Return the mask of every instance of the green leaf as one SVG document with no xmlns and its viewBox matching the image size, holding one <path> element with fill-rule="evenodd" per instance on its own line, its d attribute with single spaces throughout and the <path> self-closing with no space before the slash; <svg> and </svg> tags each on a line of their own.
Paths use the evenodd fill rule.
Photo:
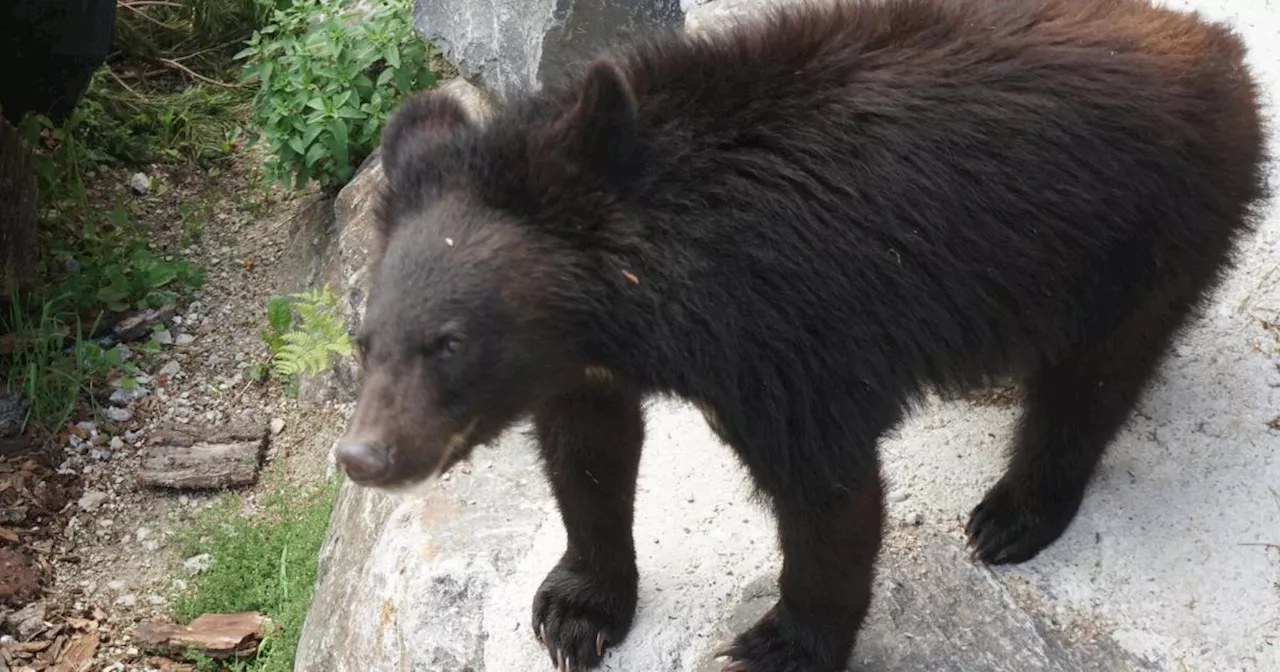
<svg viewBox="0 0 1280 672">
<path fill-rule="evenodd" d="M 310 165 L 304 165 L 295 176 L 294 189 L 302 189 L 311 177 L 314 168 Z"/>
<path fill-rule="evenodd" d="M 178 276 L 178 272 L 173 265 L 158 264 L 148 270 L 146 280 L 147 286 L 154 289 L 164 286 L 173 280 Z"/>
<path fill-rule="evenodd" d="M 399 69 L 401 66 L 400 53 L 397 45 L 393 44 L 388 44 L 384 49 L 383 56 L 388 63 L 394 68 Z"/>
<path fill-rule="evenodd" d="M 305 155 L 305 165 L 311 167 L 315 165 L 315 163 L 325 156 L 327 151 L 325 145 L 318 142 L 311 145 Z"/>
<path fill-rule="evenodd" d="M 128 295 L 128 291 L 114 285 L 100 288 L 96 295 L 99 300 L 108 304 L 117 304 L 123 301 Z"/>
<path fill-rule="evenodd" d="M 307 131 L 304 133 L 302 142 L 309 147 L 311 144 L 322 131 L 324 127 L 319 124 L 315 124 L 308 127 Z"/>
<path fill-rule="evenodd" d="M 410 89 L 411 85 L 412 74 L 409 69 L 397 69 L 395 75 L 396 85 L 399 91 L 403 93 L 408 93 Z"/>
<path fill-rule="evenodd" d="M 286 297 L 278 296 L 272 296 L 267 303 L 267 307 L 268 323 L 271 329 L 277 332 L 283 332 L 288 329 L 292 320 L 292 308 L 290 303 Z"/>
<path fill-rule="evenodd" d="M 329 125 L 329 130 L 331 137 L 330 150 L 339 167 L 349 166 L 348 141 L 348 130 L 346 124 L 341 121 L 335 121 Z"/>
</svg>

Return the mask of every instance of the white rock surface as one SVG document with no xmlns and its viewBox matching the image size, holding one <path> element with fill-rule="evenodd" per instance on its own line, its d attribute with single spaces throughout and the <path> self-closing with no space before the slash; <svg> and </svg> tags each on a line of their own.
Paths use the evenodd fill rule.
<svg viewBox="0 0 1280 672">
<path fill-rule="evenodd" d="M 438 47 L 463 76 L 491 95 L 502 98 L 527 88 L 536 87 L 563 67 L 589 57 L 598 49 L 645 26 L 658 25 L 680 26 L 683 15 L 682 0 L 416 0 L 413 20 L 419 31 Z"/>
<path fill-rule="evenodd" d="M 1280 412 L 1280 352 L 1260 320 L 1280 321 L 1280 209 L 1273 203 L 1263 226 L 1247 244 L 1237 270 L 1184 339 L 1103 463 L 1076 522 L 1059 542 L 1026 565 L 997 571 L 973 566 L 962 559 L 962 522 L 1000 472 L 1015 410 L 933 400 L 882 444 L 891 489 L 890 519 L 910 523 L 889 526 L 873 610 L 853 660 L 862 670 L 1150 670 L 1197 672 L 1280 670 L 1280 550 L 1266 544 L 1280 544 L 1280 432 L 1267 426 Z M 523 434 L 514 431 L 474 456 L 480 467 L 432 485 L 418 498 L 396 498 L 345 485 L 321 559 L 321 579 L 294 669 L 300 672 L 371 670 L 495 671 L 552 669 L 528 625 L 533 593 L 564 547 L 564 530 Z M 689 406 L 661 401 L 650 408 L 635 527 L 641 577 L 639 610 L 629 639 L 607 655 L 603 670 L 711 672 L 710 655 L 768 605 L 779 562 L 771 520 L 746 500 L 745 473 Z M 323 274 L 344 283 L 353 317 L 362 311 L 368 192 L 381 174 L 375 163 L 348 188 L 337 205 L 341 227 Z M 1170 0 L 1236 22 L 1250 44 L 1252 65 L 1273 102 L 1280 88 L 1280 4 L 1272 0 Z M 717 3 L 691 11 L 691 22 Z M 1280 127 L 1272 151 L 1280 157 Z"/>
</svg>

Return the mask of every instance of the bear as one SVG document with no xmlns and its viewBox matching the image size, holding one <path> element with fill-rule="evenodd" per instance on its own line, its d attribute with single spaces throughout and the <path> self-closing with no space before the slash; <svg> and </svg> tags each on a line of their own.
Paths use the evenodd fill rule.
<svg viewBox="0 0 1280 672">
<path fill-rule="evenodd" d="M 335 449 L 336 462 L 357 486 L 399 490 L 429 482 L 523 419 L 528 421 L 567 535 L 566 550 L 533 597 L 531 630 L 558 670 L 593 670 L 632 627 L 639 579 L 632 531 L 638 464 L 645 439 L 645 401 L 662 396 L 693 402 L 751 475 L 756 500 L 773 514 L 782 559 L 777 602 L 719 651 L 725 672 L 832 672 L 845 669 L 868 609 L 884 521 L 884 490 L 876 444 L 931 390 L 952 393 L 1010 377 L 1022 385 L 1022 405 L 1006 470 L 972 510 L 965 531 L 974 560 L 994 566 L 1028 562 L 1071 525 L 1096 466 L 1178 335 L 1227 274 L 1269 191 L 1264 172 L 1267 134 L 1242 40 L 1226 25 L 1138 0 L 831 0 L 781 5 L 704 33 L 656 32 L 598 53 L 536 90 L 505 100 L 489 119 L 476 120 L 444 92 L 416 92 L 397 106 L 380 136 L 385 185 L 375 200 L 376 236 L 365 315 L 354 333 L 362 374 L 354 415 Z"/>
</svg>

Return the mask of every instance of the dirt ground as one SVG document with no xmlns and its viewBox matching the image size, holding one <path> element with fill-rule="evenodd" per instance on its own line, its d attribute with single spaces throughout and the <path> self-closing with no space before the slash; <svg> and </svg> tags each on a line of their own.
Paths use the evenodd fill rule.
<svg viewBox="0 0 1280 672">
<path fill-rule="evenodd" d="M 281 259 L 297 227 L 296 210 L 320 197 L 313 191 L 289 194 L 254 183 L 255 154 L 242 154 L 235 165 L 213 176 L 199 169 L 153 166 L 146 194 L 130 188 L 131 173 L 108 171 L 94 177 L 89 185 L 96 203 L 131 203 L 138 220 L 154 227 L 151 247 L 184 257 L 207 271 L 202 288 L 177 302 L 159 353 L 143 352 L 132 342 L 133 360 L 143 372 L 137 390 L 105 389 L 98 409 L 85 403 L 60 436 L 42 437 L 32 433 L 0 443 L 0 621 L 4 631 L 0 670 L 137 670 L 186 668 L 148 655 L 133 642 L 133 633 L 143 620 L 168 618 L 172 600 L 202 560 L 182 557 L 173 540 L 201 509 L 212 506 L 221 493 L 156 489 L 139 485 L 135 476 L 148 436 L 160 427 L 196 428 L 248 421 L 272 434 L 262 470 L 275 469 L 297 482 L 322 479 L 326 464 L 326 431 L 337 424 L 336 415 L 323 406 L 305 409 L 276 383 L 252 382 L 249 369 L 269 357 L 258 330 L 264 327 L 268 297 L 302 289 Z M 258 484 L 239 491 L 249 508 L 266 486 L 260 478 Z M 201 232 L 195 243 L 183 248 L 196 228 Z"/>
</svg>

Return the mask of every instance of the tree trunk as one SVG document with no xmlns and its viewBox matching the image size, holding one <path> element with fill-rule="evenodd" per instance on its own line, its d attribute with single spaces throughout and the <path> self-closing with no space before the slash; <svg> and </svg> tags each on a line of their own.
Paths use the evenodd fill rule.
<svg viewBox="0 0 1280 672">
<path fill-rule="evenodd" d="M 19 130 L 0 117 L 0 302 L 4 302 L 19 289 L 27 287 L 34 280 L 37 240 L 37 185 L 32 152 L 22 139 Z"/>
</svg>

